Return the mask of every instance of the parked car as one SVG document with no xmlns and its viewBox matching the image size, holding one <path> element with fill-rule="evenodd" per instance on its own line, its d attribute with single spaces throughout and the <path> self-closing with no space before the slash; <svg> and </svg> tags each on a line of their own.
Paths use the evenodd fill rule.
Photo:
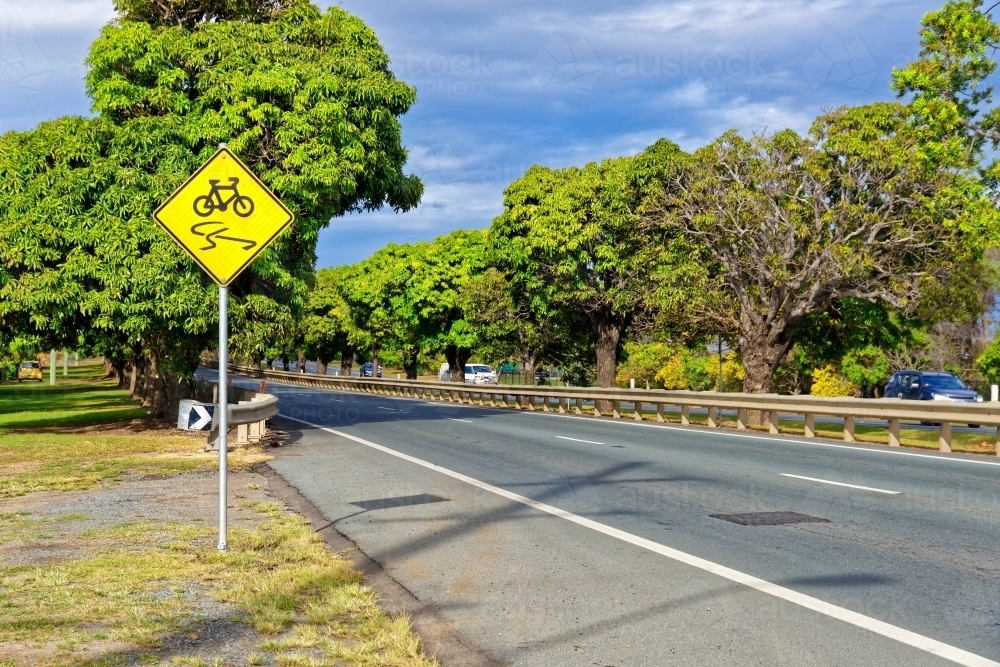
<svg viewBox="0 0 1000 667">
<path fill-rule="evenodd" d="M 373 377 L 373 363 L 365 363 L 360 366 L 359 373 L 360 377 Z M 377 377 L 381 379 L 383 367 L 379 366 L 377 370 Z"/>
<path fill-rule="evenodd" d="M 450 367 L 448 363 L 442 363 L 439 369 L 438 378 L 439 382 L 451 382 L 452 378 Z"/>
<path fill-rule="evenodd" d="M 17 379 L 19 382 L 23 380 L 36 380 L 40 382 L 43 381 L 43 376 L 41 366 L 38 361 L 24 361 L 19 365 L 17 373 Z"/>
<path fill-rule="evenodd" d="M 971 402 L 982 402 L 983 398 L 978 392 L 968 386 L 958 377 L 948 372 L 938 371 L 933 372 L 905 370 L 894 374 L 885 388 L 884 398 L 898 398 L 910 400 L 929 400 Z M 969 424 L 970 427 L 977 428 L 978 424 Z"/>
<path fill-rule="evenodd" d="M 469 364 L 464 367 L 465 382 L 476 384 L 498 384 L 497 375 L 488 365 L 478 364 Z"/>
</svg>

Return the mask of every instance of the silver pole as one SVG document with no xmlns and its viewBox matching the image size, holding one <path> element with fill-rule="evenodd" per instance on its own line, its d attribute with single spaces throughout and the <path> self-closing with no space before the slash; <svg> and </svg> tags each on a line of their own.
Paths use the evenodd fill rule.
<svg viewBox="0 0 1000 667">
<path fill-rule="evenodd" d="M 219 530 L 218 551 L 225 551 L 227 547 L 227 457 L 228 411 L 228 288 L 222 285 L 219 289 L 219 370 L 218 401 L 219 447 Z"/>
</svg>

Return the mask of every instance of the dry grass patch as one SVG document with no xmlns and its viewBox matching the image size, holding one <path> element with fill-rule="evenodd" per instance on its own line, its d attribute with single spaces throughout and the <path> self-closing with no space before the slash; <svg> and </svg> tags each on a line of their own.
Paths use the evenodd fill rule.
<svg viewBox="0 0 1000 667">
<path fill-rule="evenodd" d="M 389 616 L 379 609 L 374 592 L 360 585 L 361 576 L 346 560 L 331 553 L 305 520 L 268 504 L 255 506 L 262 518 L 256 527 L 232 529 L 227 553 L 216 552 L 213 530 L 205 526 L 182 523 L 131 523 L 80 533 L 80 538 L 105 542 L 109 547 L 101 553 L 72 562 L 0 569 L 0 655 L 11 656 L 1 667 L 84 665 L 95 667 L 123 664 L 138 657 L 147 664 L 178 665 L 213 664 L 213 655 L 182 655 L 162 648 L 175 636 L 197 636 L 204 596 L 231 607 L 233 620 L 252 626 L 264 641 L 246 656 L 246 664 L 305 665 L 373 665 L 431 667 L 438 663 L 426 657 L 406 618 Z M 0 520 L 3 531 L 26 518 L 4 515 Z"/>
</svg>

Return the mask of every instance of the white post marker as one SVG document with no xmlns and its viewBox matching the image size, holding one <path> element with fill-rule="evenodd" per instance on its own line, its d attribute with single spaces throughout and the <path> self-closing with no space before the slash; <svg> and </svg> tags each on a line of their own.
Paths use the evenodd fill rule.
<svg viewBox="0 0 1000 667">
<path fill-rule="evenodd" d="M 994 383 L 991 387 L 991 402 L 998 402 L 1000 399 L 1000 387 Z"/>
<path fill-rule="evenodd" d="M 294 216 L 258 177 L 221 143 L 218 151 L 164 202 L 153 214 L 154 220 L 188 253 L 219 287 L 219 380 L 217 413 L 219 457 L 219 527 L 218 550 L 227 550 L 227 536 L 228 364 L 228 287 L 245 268 L 294 221 Z"/>
<path fill-rule="evenodd" d="M 68 350 L 64 349 L 63 352 L 63 376 L 66 377 L 68 376 Z"/>
<path fill-rule="evenodd" d="M 56 375 L 57 353 L 57 349 L 50 349 L 49 370 L 49 381 L 50 385 L 56 385 Z"/>
</svg>

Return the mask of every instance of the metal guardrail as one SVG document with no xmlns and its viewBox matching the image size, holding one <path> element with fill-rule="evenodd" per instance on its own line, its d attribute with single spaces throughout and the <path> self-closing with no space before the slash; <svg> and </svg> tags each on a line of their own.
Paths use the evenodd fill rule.
<svg viewBox="0 0 1000 667">
<path fill-rule="evenodd" d="M 277 396 L 266 394 L 258 394 L 249 401 L 243 401 L 238 404 L 227 404 L 227 423 L 229 427 L 237 426 L 237 439 L 234 445 L 243 445 L 258 441 L 265 435 L 265 421 L 279 414 L 278 404 L 279 400 Z M 211 431 L 208 437 L 207 449 L 213 451 L 218 450 L 220 437 L 218 419 L 218 409 L 213 416 Z"/>
<path fill-rule="evenodd" d="M 855 419 L 860 418 L 887 420 L 890 446 L 900 446 L 899 432 L 901 421 L 915 421 L 939 424 L 939 451 L 951 452 L 952 424 L 957 423 L 998 427 L 1000 433 L 1000 403 L 977 403 L 891 399 L 834 398 L 807 396 L 605 388 L 517 385 L 480 385 L 379 378 L 361 378 L 266 370 L 230 365 L 231 371 L 245 376 L 299 385 L 472 404 L 483 406 L 584 414 L 584 402 L 594 402 L 594 409 L 587 414 L 621 418 L 621 403 L 632 403 L 635 407 L 632 418 L 641 421 L 644 406 L 655 406 L 655 421 L 664 422 L 664 406 L 680 406 L 682 424 L 690 424 L 692 406 L 708 409 L 707 426 L 720 426 L 719 409 L 737 410 L 737 430 L 747 430 L 747 411 L 762 411 L 770 433 L 778 433 L 778 413 L 803 415 L 806 438 L 816 437 L 815 419 L 817 415 L 844 418 L 844 441 L 855 442 Z M 600 402 L 611 405 L 606 414 L 597 409 Z"/>
</svg>

